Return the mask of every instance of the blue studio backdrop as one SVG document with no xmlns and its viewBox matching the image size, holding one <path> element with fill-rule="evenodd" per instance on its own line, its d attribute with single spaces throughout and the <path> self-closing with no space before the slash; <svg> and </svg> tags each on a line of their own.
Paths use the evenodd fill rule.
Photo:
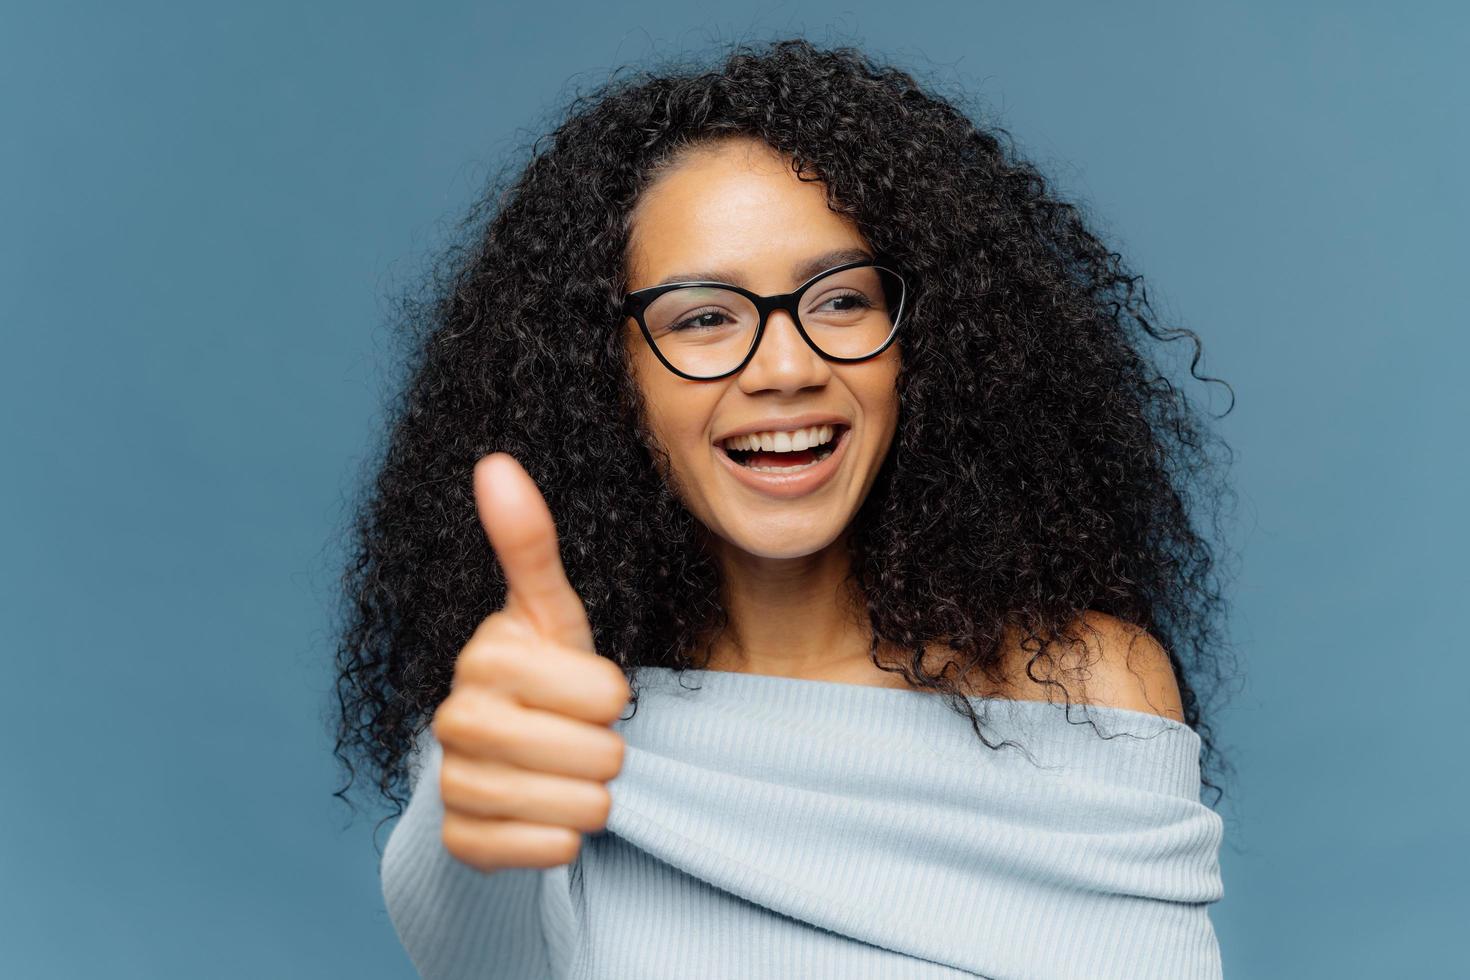
<svg viewBox="0 0 1470 980">
<path fill-rule="evenodd" d="M 0 635 L 10 764 L 0 805 L 0 974 L 28 978 L 413 977 L 382 905 L 372 831 L 385 810 L 354 814 L 330 794 L 342 781 L 328 735 L 339 531 L 381 428 L 383 391 L 399 376 L 389 326 L 394 297 L 414 284 L 484 181 L 568 102 L 622 65 L 783 35 L 863 46 L 944 90 L 973 94 L 1142 275 L 1163 318 L 1202 335 L 1204 372 L 1230 381 L 1238 403 L 1218 427 L 1236 451 L 1237 518 L 1228 531 L 1240 558 L 1231 631 L 1244 675 L 1216 730 L 1237 774 L 1225 800 L 1224 899 L 1212 909 L 1228 977 L 1462 976 L 1470 858 L 1461 707 L 1470 672 L 1457 613 L 1466 589 L 1470 324 L 1465 305 L 1470 9 L 1463 3 L 776 3 L 745 9 L 700 2 L 600 5 L 448 3 L 88 4 L 7 0 L 0 9 Z M 1184 379 L 1217 413 L 1224 390 Z"/>
</svg>

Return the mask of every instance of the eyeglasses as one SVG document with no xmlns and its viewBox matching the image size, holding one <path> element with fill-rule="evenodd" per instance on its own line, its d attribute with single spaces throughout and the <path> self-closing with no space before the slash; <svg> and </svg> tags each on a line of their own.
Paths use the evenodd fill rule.
<svg viewBox="0 0 1470 980">
<path fill-rule="evenodd" d="M 647 342 L 663 365 L 678 376 L 693 380 L 716 380 L 739 372 L 752 358 L 762 338 L 770 312 L 780 309 L 789 313 L 801 337 L 824 359 L 845 363 L 864 361 L 881 353 L 895 340 L 905 310 L 906 288 L 904 277 L 877 259 L 869 259 L 841 265 L 817 274 L 792 292 L 765 297 L 733 284 L 709 281 L 664 284 L 633 291 L 624 297 L 622 313 L 636 320 Z"/>
</svg>

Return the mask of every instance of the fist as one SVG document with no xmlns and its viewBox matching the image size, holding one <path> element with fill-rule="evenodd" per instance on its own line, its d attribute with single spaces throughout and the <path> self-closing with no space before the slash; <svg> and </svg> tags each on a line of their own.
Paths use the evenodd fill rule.
<svg viewBox="0 0 1470 980">
<path fill-rule="evenodd" d="M 450 692 L 435 712 L 430 729 L 443 750 L 439 786 L 444 805 L 443 844 L 454 857 L 485 872 L 511 867 L 549 867 L 570 863 L 580 851 L 582 833 L 604 829 L 612 803 L 606 784 L 621 771 L 624 739 L 610 727 L 627 705 L 632 693 L 620 667 L 595 652 L 586 613 L 561 564 L 553 518 L 535 483 L 514 458 L 501 452 L 480 458 L 472 475 L 478 518 L 505 573 L 508 594 L 503 608 L 484 618 L 457 656 Z"/>
</svg>

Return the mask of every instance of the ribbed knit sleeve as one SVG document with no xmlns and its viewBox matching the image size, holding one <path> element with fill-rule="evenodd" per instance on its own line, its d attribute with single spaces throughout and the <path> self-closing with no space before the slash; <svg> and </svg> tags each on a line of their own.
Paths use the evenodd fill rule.
<svg viewBox="0 0 1470 980">
<path fill-rule="evenodd" d="M 399 938 L 415 968 L 427 980 L 541 980 L 561 976 L 571 939 L 566 866 L 554 869 L 511 868 L 488 874 L 461 862 L 446 850 L 441 839 L 444 811 L 438 788 L 442 748 L 427 727 L 418 738 L 408 764 L 412 789 L 408 805 L 396 823 L 383 852 L 380 875 L 386 908 Z"/>
<path fill-rule="evenodd" d="M 481 875 L 442 852 L 434 750 L 425 752 L 424 775 L 384 854 L 384 892 L 398 933 L 424 977 L 691 978 L 877 978 L 984 977 L 1011 980 L 1217 980 L 1222 960 L 1207 908 L 1224 895 L 1217 861 L 1223 821 L 1198 800 L 1200 739 L 1188 726 L 1159 716 L 1105 707 L 972 699 L 989 741 L 1013 743 L 997 750 L 982 745 L 965 719 L 932 693 L 736 673 L 642 669 L 637 713 L 614 723 L 628 744 L 623 769 L 608 786 L 614 800 L 605 831 L 584 836 L 581 852 L 568 868 Z"/>
</svg>

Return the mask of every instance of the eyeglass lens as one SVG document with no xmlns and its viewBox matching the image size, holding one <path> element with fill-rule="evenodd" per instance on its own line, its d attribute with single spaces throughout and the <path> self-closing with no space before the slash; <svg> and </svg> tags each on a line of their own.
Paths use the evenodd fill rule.
<svg viewBox="0 0 1470 980">
<path fill-rule="evenodd" d="M 730 290 L 716 287 L 690 286 L 668 291 L 655 299 L 644 312 L 644 321 L 658 351 L 678 370 L 694 376 L 717 376 L 734 370 L 749 352 L 759 321 L 759 312 L 748 298 Z M 831 273 L 813 282 L 798 300 L 798 320 L 821 352 L 838 357 L 861 357 L 873 353 L 887 341 L 897 325 L 893 318 L 902 309 L 903 280 L 889 270 L 875 266 L 861 266 Z"/>
</svg>

